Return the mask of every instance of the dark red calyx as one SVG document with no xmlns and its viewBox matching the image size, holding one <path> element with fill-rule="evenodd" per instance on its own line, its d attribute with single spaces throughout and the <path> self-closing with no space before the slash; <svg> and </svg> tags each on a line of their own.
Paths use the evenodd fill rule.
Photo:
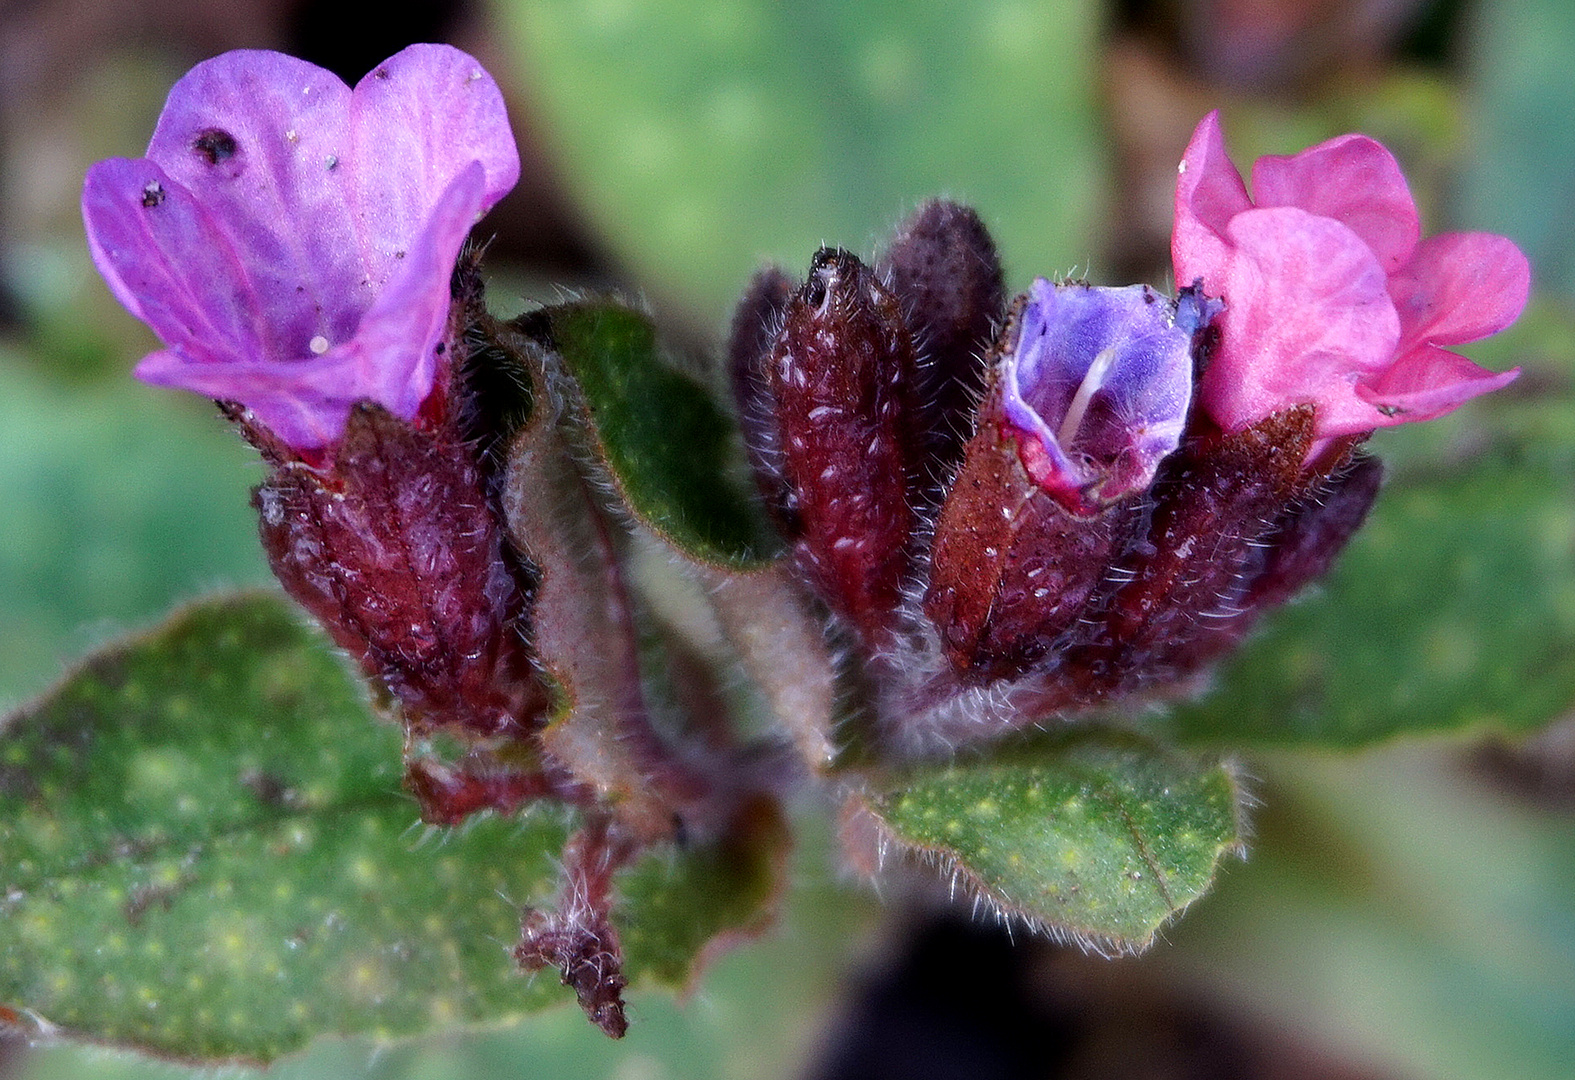
<svg viewBox="0 0 1575 1080">
<path fill-rule="evenodd" d="M 911 554 L 911 539 L 916 519 L 909 495 L 919 456 L 913 394 L 915 364 L 913 346 L 897 300 L 857 258 L 843 250 L 823 249 L 814 258 L 807 281 L 789 301 L 768 364 L 768 385 L 774 403 L 782 476 L 787 492 L 785 510 L 799 568 L 812 587 L 869 647 L 876 647 L 896 622 Z"/>
<path fill-rule="evenodd" d="M 405 720 L 416 731 L 451 725 L 483 736 L 527 729 L 545 705 L 545 697 L 529 670 L 519 631 L 528 603 L 504 555 L 502 534 L 483 492 L 481 476 L 469 447 L 437 432 L 419 430 L 369 402 L 355 408 L 328 467 L 316 470 L 299 461 L 280 461 L 254 494 L 263 545 L 272 569 L 289 593 L 315 615 L 337 642 L 400 703 Z"/>
<path fill-rule="evenodd" d="M 939 199 L 925 202 L 904 221 L 877 264 L 877 274 L 898 299 L 918 353 L 916 394 L 919 422 L 933 475 L 921 477 L 933 502 L 937 482 L 955 469 L 972 429 L 975 410 L 984 393 L 988 371 L 984 357 L 1005 316 L 1006 295 L 1002 268 L 993 240 L 975 210 L 957 203 Z"/>
</svg>

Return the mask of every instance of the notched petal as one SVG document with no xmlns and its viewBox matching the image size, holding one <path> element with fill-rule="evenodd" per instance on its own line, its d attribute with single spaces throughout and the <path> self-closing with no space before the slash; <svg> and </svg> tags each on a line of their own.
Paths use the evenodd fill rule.
<svg viewBox="0 0 1575 1080">
<path fill-rule="evenodd" d="M 1446 346 L 1477 340 L 1505 329 L 1519 317 L 1530 294 L 1530 263 L 1509 238 L 1485 233 L 1451 233 L 1429 238 L 1419 246 L 1407 267 L 1389 278 L 1389 290 L 1402 323 L 1401 353 L 1422 342 Z"/>
<path fill-rule="evenodd" d="M 1264 156 L 1253 167 L 1253 195 L 1259 207 L 1294 207 L 1341 222 L 1357 234 L 1372 251 L 1386 274 L 1396 271 L 1410 259 L 1420 237 L 1420 221 L 1406 181 L 1393 154 L 1375 140 L 1354 133 L 1332 139 L 1292 156 Z"/>
<path fill-rule="evenodd" d="M 261 301 L 241 259 L 218 225 L 193 195 L 156 164 L 147 160 L 111 159 L 94 165 L 85 177 L 82 206 L 90 253 L 117 299 L 153 329 L 165 343 L 189 357 L 204 359 L 263 351 L 267 346 L 259 334 Z"/>
<path fill-rule="evenodd" d="M 1172 248 L 1178 281 L 1190 281 L 1199 277 L 1208 277 L 1214 265 L 1223 254 L 1225 230 L 1231 218 L 1251 207 L 1245 184 L 1226 153 L 1217 110 L 1208 114 L 1199 124 L 1185 152 L 1180 166 L 1175 201 L 1175 225 Z"/>
<path fill-rule="evenodd" d="M 356 198 L 368 263 L 375 269 L 403 247 L 431 214 L 436 198 L 470 162 L 480 162 L 484 175 L 482 207 L 489 208 L 516 184 L 521 166 L 499 87 L 474 58 L 450 46 L 418 44 L 406 48 L 373 70 L 356 85 L 349 107 L 353 158 L 360 166 Z"/>
<path fill-rule="evenodd" d="M 1342 223 L 1292 207 L 1246 211 L 1231 222 L 1232 257 L 1208 287 L 1222 293 L 1226 307 L 1220 318 L 1221 350 L 1202 378 L 1199 392 L 1211 415 L 1225 430 L 1242 431 L 1261 418 L 1301 404 L 1316 405 L 1319 438 L 1371 430 L 1372 409 L 1354 396 L 1354 379 L 1383 371 L 1394 355 L 1400 328 L 1380 264 L 1360 238 Z"/>
<path fill-rule="evenodd" d="M 1381 376 L 1354 386 L 1357 397 L 1375 408 L 1380 415 L 1372 419 L 1372 426 L 1377 427 L 1433 419 L 1446 414 L 1472 398 L 1504 387 L 1519 376 L 1519 367 L 1503 372 L 1492 372 L 1453 352 L 1436 346 L 1424 345 L 1402 356 Z"/>
</svg>

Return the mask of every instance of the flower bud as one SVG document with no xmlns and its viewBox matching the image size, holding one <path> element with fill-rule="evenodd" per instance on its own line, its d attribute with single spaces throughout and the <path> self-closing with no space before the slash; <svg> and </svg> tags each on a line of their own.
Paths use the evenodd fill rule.
<svg viewBox="0 0 1575 1080">
<path fill-rule="evenodd" d="M 756 482 L 767 509 L 784 527 L 791 528 L 786 510 L 791 496 L 781 472 L 781 455 L 768 366 L 785 317 L 786 309 L 796 290 L 794 283 L 779 268 L 771 267 L 757 273 L 736 308 L 730 332 L 727 355 L 738 420 Z"/>
<path fill-rule="evenodd" d="M 767 367 L 785 497 L 783 510 L 799 568 L 822 598 L 870 646 L 878 646 L 898 613 L 916 517 L 910 502 L 911 480 L 917 470 L 917 434 L 912 396 L 915 363 L 912 343 L 897 301 L 868 267 L 846 251 L 824 248 L 814 258 L 807 282 L 788 303 Z"/>
<path fill-rule="evenodd" d="M 1361 525 L 1378 494 L 1383 472 L 1378 458 L 1363 456 L 1312 488 L 1283 511 L 1270 530 L 1246 546 L 1247 557 L 1238 576 L 1203 617 L 1193 619 L 1188 633 L 1180 635 L 1154 654 L 1154 667 L 1183 677 L 1224 654 L 1250 631 L 1260 616 L 1291 599 L 1303 587 L 1323 576 Z M 1126 679 L 1128 690 L 1154 680 L 1135 672 Z"/>
<path fill-rule="evenodd" d="M 1154 489 L 1155 503 L 1145 537 L 1112 566 L 1112 580 L 1118 582 L 1084 641 L 1066 654 L 1057 682 L 1071 692 L 1068 703 L 1087 704 L 1141 685 L 1174 681 L 1186 673 L 1163 661 L 1167 656 L 1183 654 L 1192 641 L 1239 611 L 1235 605 L 1261 561 L 1261 546 L 1287 505 L 1308 492 L 1309 480 L 1300 472 L 1313 432 L 1312 410 L 1305 407 L 1276 415 L 1240 433 L 1192 440 L 1167 462 Z"/>
<path fill-rule="evenodd" d="M 926 202 L 904 221 L 877 264 L 877 273 L 898 299 L 912 335 L 918 358 L 916 395 L 920 427 L 929 461 L 928 475 L 919 478 L 929 486 L 956 468 L 984 393 L 988 370 L 985 354 L 1004 317 L 1006 294 L 1000 262 L 993 240 L 974 209 L 939 198 Z M 925 491 L 927 502 L 935 497 L 934 491 Z"/>
</svg>

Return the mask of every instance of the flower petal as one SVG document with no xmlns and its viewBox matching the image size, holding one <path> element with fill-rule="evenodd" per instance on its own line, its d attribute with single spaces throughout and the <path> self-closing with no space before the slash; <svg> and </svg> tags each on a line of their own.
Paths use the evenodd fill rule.
<svg viewBox="0 0 1575 1080">
<path fill-rule="evenodd" d="M 1218 320 L 1220 343 L 1198 389 L 1205 409 L 1225 430 L 1241 430 L 1275 412 L 1304 402 L 1316 405 L 1316 434 L 1320 437 L 1370 430 L 1374 425 L 1374 408 L 1354 395 L 1356 379 L 1381 372 L 1389 363 L 1399 336 L 1399 321 L 1387 292 L 1385 275 L 1368 246 L 1348 226 L 1295 208 L 1255 209 L 1234 217 L 1227 232 L 1234 249 L 1222 275 L 1206 283 L 1209 292 L 1222 294 L 1227 308 Z"/>
<path fill-rule="evenodd" d="M 378 66 L 357 84 L 351 101 L 353 157 L 358 166 L 356 197 L 363 258 L 375 281 L 383 281 L 399 251 L 405 251 L 427 219 L 438 198 L 469 163 L 479 161 L 484 171 L 482 210 L 492 207 L 519 179 L 519 159 L 499 87 L 474 58 L 450 46 L 421 44 L 408 47 Z"/>
<path fill-rule="evenodd" d="M 482 165 L 473 162 L 448 186 L 421 235 L 352 338 L 316 356 L 289 361 L 241 360 L 194 362 L 172 349 L 149 355 L 135 372 L 144 381 L 243 403 L 276 435 L 297 450 L 326 445 L 337 439 L 355 402 L 369 398 L 406 419 L 414 415 L 432 388 L 438 365 L 435 350 L 444 337 L 450 301 L 448 284 L 456 256 L 486 195 Z"/>
<path fill-rule="evenodd" d="M 398 416 L 413 416 L 432 388 L 437 372 L 436 348 L 445 337 L 451 304 L 450 281 L 461 246 L 475 221 L 492 195 L 488 176 L 481 162 L 472 162 L 455 176 L 426 218 L 425 226 L 378 298 L 366 314 L 352 344 L 361 351 L 366 368 L 360 382 L 362 396 L 374 398 Z"/>
<path fill-rule="evenodd" d="M 147 354 L 133 371 L 136 378 L 148 384 L 184 390 L 219 400 L 238 401 L 247 406 L 270 431 L 296 450 L 329 445 L 342 432 L 352 401 L 325 401 L 321 394 L 303 394 L 303 379 L 330 382 L 344 365 L 338 356 L 330 355 L 289 364 L 276 362 L 236 361 L 198 365 L 169 349 Z"/>
<path fill-rule="evenodd" d="M 1079 513 L 1090 490 L 1097 502 L 1108 502 L 1148 487 L 1159 461 L 1177 447 L 1190 401 L 1192 380 L 1191 327 L 1177 326 L 1175 306 L 1148 287 L 1098 288 L 1080 284 L 1055 285 L 1042 278 L 1035 281 L 1021 317 L 1017 342 L 1002 368 L 1003 418 L 1016 429 L 1023 465 L 1037 484 Z"/>
<path fill-rule="evenodd" d="M 1190 285 L 1197 278 L 1212 278 L 1226 257 L 1224 238 L 1229 221 L 1252 205 L 1241 177 L 1226 153 L 1217 109 L 1205 116 L 1196 129 L 1180 164 L 1175 201 L 1175 220 L 1172 241 L 1172 254 L 1178 286 Z"/>
<path fill-rule="evenodd" d="M 1332 139 L 1292 156 L 1266 156 L 1258 159 L 1252 170 L 1254 200 L 1259 207 L 1295 207 L 1339 221 L 1353 230 L 1372 250 L 1386 274 L 1395 272 L 1411 258 L 1420 236 L 1420 223 L 1410 190 L 1393 155 L 1379 143 L 1363 135 L 1351 134 Z"/>
<path fill-rule="evenodd" d="M 351 212 L 356 164 L 348 160 L 350 90 L 331 72 L 278 52 L 233 51 L 197 65 L 174 85 L 147 152 L 210 213 L 243 261 L 242 270 L 262 305 L 259 326 L 268 360 L 290 360 L 311 355 L 308 342 L 319 335 L 330 341 L 348 340 L 376 291 L 362 261 Z"/>
<path fill-rule="evenodd" d="M 91 255 L 115 296 L 169 346 L 196 360 L 221 360 L 262 353 L 261 302 L 229 239 L 195 197 L 150 160 L 121 158 L 103 161 L 90 168 L 83 184 L 82 210 Z"/>
<path fill-rule="evenodd" d="M 1514 380 L 1520 372 L 1519 367 L 1503 372 L 1492 372 L 1453 352 L 1434 345 L 1424 345 L 1402 355 L 1389 370 L 1372 379 L 1358 382 L 1355 389 L 1359 398 L 1375 407 L 1381 416 L 1373 423 L 1382 426 L 1433 419 L 1451 411 L 1469 399 L 1501 388 Z"/>
<path fill-rule="evenodd" d="M 1410 263 L 1390 277 L 1389 290 L 1402 323 L 1402 353 L 1426 342 L 1445 345 L 1473 341 L 1505 329 L 1519 316 L 1527 301 L 1530 285 L 1530 267 L 1526 258 L 1509 238 L 1485 233 L 1450 233 L 1426 239 L 1417 249 Z"/>
</svg>

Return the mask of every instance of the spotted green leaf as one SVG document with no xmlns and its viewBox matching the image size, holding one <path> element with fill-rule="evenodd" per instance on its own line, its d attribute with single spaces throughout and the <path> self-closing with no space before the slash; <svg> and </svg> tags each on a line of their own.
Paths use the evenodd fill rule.
<svg viewBox="0 0 1575 1080">
<path fill-rule="evenodd" d="M 692 558 L 708 564 L 743 567 L 758 564 L 774 552 L 775 543 L 739 470 L 739 446 L 732 424 L 699 383 L 672 367 L 658 352 L 654 326 L 645 315 L 613 302 L 592 302 L 547 309 L 537 317 L 548 322 L 551 345 L 577 383 L 589 423 L 589 435 L 630 509 L 647 525 Z"/>
<path fill-rule="evenodd" d="M 400 784 L 400 731 L 371 714 L 363 692 L 317 635 L 282 599 L 258 592 L 189 607 L 161 629 L 92 658 L 40 702 L 10 717 L 0 729 L 0 1002 L 47 1030 L 193 1060 L 271 1060 L 324 1033 L 358 1033 L 382 1037 L 507 1018 L 573 999 L 556 979 L 521 976 L 507 952 L 518 936 L 520 904 L 551 899 L 566 823 L 562 814 L 541 811 L 516 819 L 484 818 L 450 834 L 424 830 Z M 627 968 L 634 982 L 686 983 L 695 954 L 718 932 L 759 926 L 773 891 L 749 871 L 774 862 L 763 847 L 727 863 L 705 848 L 636 865 L 620 909 L 639 941 Z"/>
<path fill-rule="evenodd" d="M 1201 764 L 1135 743 L 1081 737 L 915 771 L 890 790 L 864 799 L 885 848 L 928 862 L 990 908 L 1056 934 L 1068 935 L 1105 950 L 1136 950 L 1147 946 L 1165 923 L 1208 889 L 1221 857 L 1242 847 L 1237 779 L 1226 765 Z"/>
</svg>

